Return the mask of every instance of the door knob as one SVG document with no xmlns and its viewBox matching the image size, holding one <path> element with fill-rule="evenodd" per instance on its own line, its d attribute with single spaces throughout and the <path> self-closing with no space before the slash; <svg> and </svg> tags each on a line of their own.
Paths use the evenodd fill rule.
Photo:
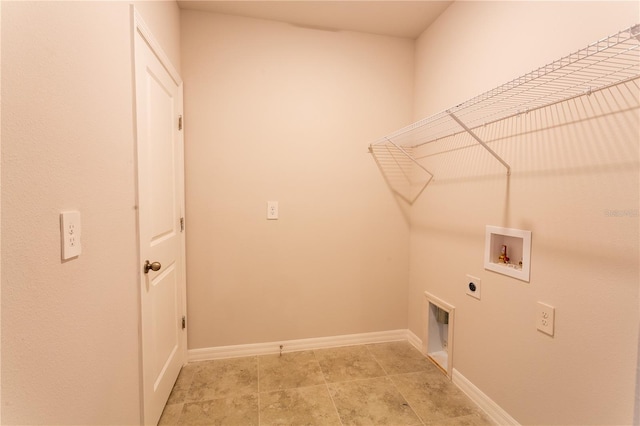
<svg viewBox="0 0 640 426">
<path fill-rule="evenodd" d="M 161 269 L 161 265 L 160 262 L 156 262 L 150 263 L 149 260 L 146 260 L 144 266 L 144 273 L 147 274 L 150 270 L 155 271 L 157 271 Z"/>
</svg>

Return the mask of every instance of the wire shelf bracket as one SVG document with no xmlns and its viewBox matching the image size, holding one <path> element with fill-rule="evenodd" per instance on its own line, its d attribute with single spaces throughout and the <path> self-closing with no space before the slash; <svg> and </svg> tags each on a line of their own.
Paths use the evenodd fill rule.
<svg viewBox="0 0 640 426">
<path fill-rule="evenodd" d="M 507 169 L 507 176 L 511 173 L 511 166 L 484 141 L 478 135 L 477 129 L 504 120 L 607 89 L 636 80 L 640 77 L 640 23 L 592 43 L 586 47 L 451 108 L 406 126 L 370 144 L 369 151 L 375 156 L 379 154 L 387 155 L 378 147 L 387 146 L 396 154 L 406 155 L 411 162 L 430 175 L 429 182 L 433 176 L 412 154 L 414 149 L 464 133 L 468 134 Z M 393 162 L 379 161 L 379 165 L 383 164 L 386 168 L 381 167 L 383 173 L 398 173 Z"/>
<path fill-rule="evenodd" d="M 378 166 L 383 173 L 390 188 L 400 197 L 410 204 L 414 202 L 426 188 L 433 178 L 433 174 L 424 166 L 417 161 L 411 152 L 407 152 L 412 148 L 404 148 L 389 140 L 387 145 L 369 145 L 369 151 L 373 156 Z"/>
<path fill-rule="evenodd" d="M 507 175 L 509 176 L 511 173 L 511 168 L 509 164 L 505 161 L 493 150 L 468 127 L 453 113 L 449 111 L 447 111 L 450 117 L 456 122 L 473 138 L 494 157 L 507 169 Z"/>
</svg>

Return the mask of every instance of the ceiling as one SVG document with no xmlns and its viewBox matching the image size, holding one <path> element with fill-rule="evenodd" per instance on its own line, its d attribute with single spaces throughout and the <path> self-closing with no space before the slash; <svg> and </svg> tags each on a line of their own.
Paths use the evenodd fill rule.
<svg viewBox="0 0 640 426">
<path fill-rule="evenodd" d="M 269 0 L 255 1 L 219 1 L 215 0 L 205 1 L 177 0 L 180 8 L 284 22 L 300 26 L 334 31 L 339 30 L 354 31 L 416 39 L 453 1 L 398 1 L 394 0 L 380 1 L 337 1 L 325 0 L 321 1 L 309 0 L 273 1 Z"/>
</svg>

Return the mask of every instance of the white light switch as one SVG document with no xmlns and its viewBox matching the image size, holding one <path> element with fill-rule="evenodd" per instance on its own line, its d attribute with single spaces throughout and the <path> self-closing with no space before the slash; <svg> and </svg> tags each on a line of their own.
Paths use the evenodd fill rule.
<svg viewBox="0 0 640 426">
<path fill-rule="evenodd" d="M 551 336 L 555 335 L 554 334 L 554 326 L 555 308 L 538 301 L 536 313 L 537 323 L 537 329 Z"/>
<path fill-rule="evenodd" d="M 62 259 L 65 260 L 81 255 L 81 231 L 80 212 L 76 211 L 67 211 L 60 214 L 60 219 L 62 247 Z"/>
<path fill-rule="evenodd" d="M 267 219 L 270 220 L 277 220 L 278 218 L 278 202 L 276 201 L 268 201 L 267 204 Z"/>
</svg>

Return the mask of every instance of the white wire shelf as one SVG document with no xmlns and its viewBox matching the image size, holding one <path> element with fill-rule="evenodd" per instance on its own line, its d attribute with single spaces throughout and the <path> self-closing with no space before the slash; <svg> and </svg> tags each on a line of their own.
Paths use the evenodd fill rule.
<svg viewBox="0 0 640 426">
<path fill-rule="evenodd" d="M 405 150 L 410 157 L 409 150 L 465 132 L 471 136 L 505 166 L 509 175 L 510 166 L 474 133 L 474 129 L 571 99 L 631 81 L 640 77 L 640 23 L 595 42 L 580 50 L 442 112 L 416 122 L 370 144 L 370 150 L 375 156 L 379 146 L 389 146 L 396 150 Z"/>
</svg>

